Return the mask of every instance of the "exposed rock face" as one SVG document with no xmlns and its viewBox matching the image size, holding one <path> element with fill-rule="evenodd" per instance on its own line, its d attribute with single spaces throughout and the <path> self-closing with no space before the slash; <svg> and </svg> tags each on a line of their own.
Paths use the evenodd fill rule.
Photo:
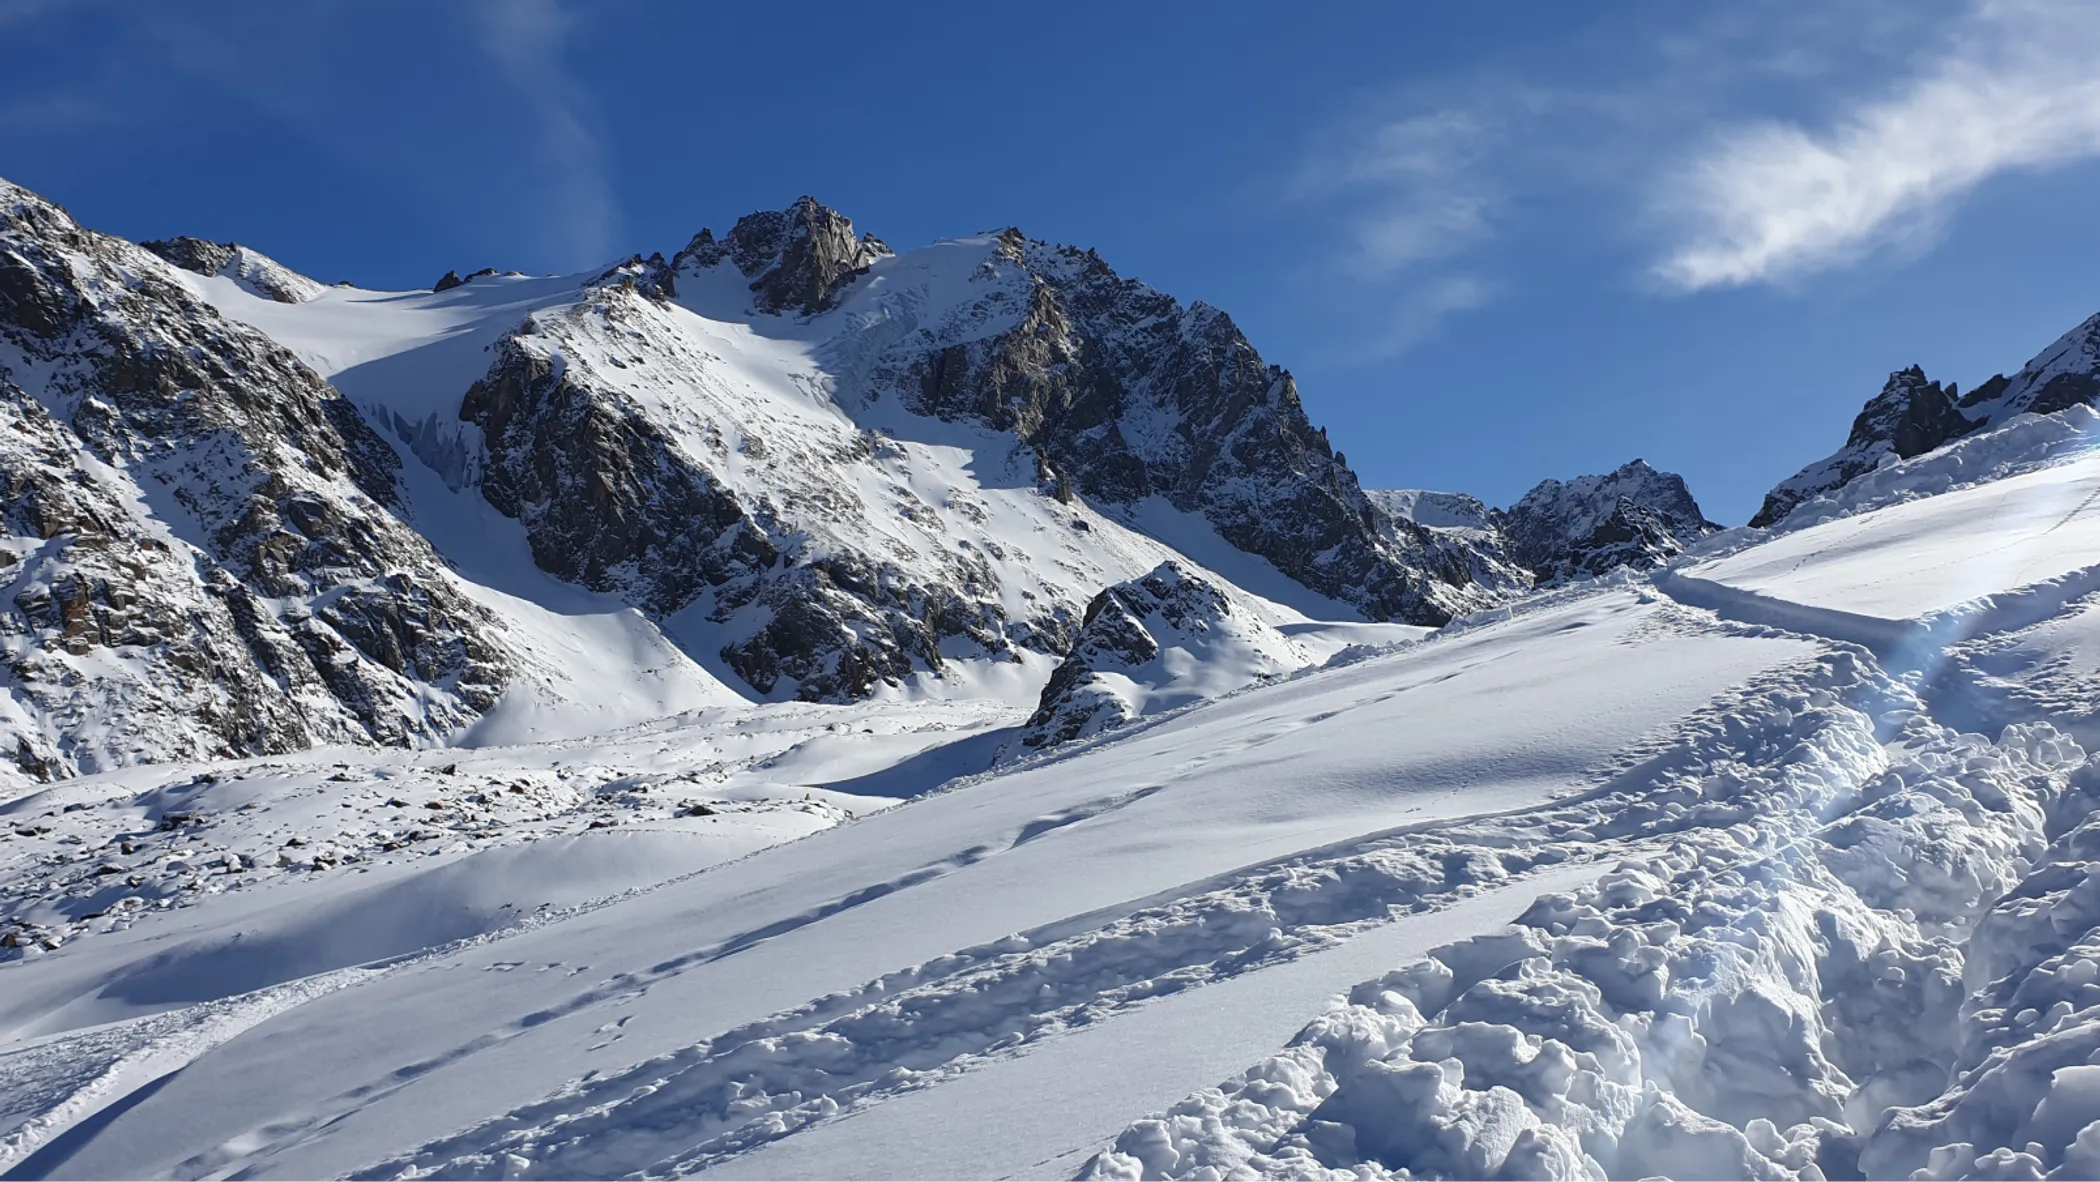
<svg viewBox="0 0 2100 1182">
<path fill-rule="evenodd" d="M 214 243 L 190 237 L 177 238 L 141 244 L 144 248 L 176 266 L 200 275 L 229 278 L 252 293 L 282 303 L 296 304 L 312 299 L 326 289 L 324 285 L 287 267 L 260 253 L 235 243 Z"/>
<path fill-rule="evenodd" d="M 2100 315 L 2094 315 L 2058 339 L 2009 378 L 1996 374 L 1958 402 L 1966 416 L 1994 425 L 2020 413 L 2049 414 L 2083 403 L 2093 403 L 2100 394 Z"/>
<path fill-rule="evenodd" d="M 1605 574 L 1621 565 L 1639 569 L 1658 565 L 1720 527 L 1705 519 L 1680 476 L 1658 471 L 1638 458 L 1607 475 L 1543 481 L 1497 519 L 1512 559 L 1535 573 L 1542 585 Z"/>
<path fill-rule="evenodd" d="M 880 241 L 868 236 L 856 237 L 851 221 L 806 195 L 784 211 L 752 213 L 740 219 L 724 241 L 718 242 L 705 228 L 673 259 L 673 266 L 712 267 L 727 259 L 751 282 L 754 310 L 771 315 L 792 312 L 813 316 L 834 306 L 839 289 L 866 271 L 872 263 L 893 253 Z"/>
<path fill-rule="evenodd" d="M 1223 589 L 1170 561 L 1141 578 L 1106 588 L 1090 604 L 1071 650 L 1047 684 L 1021 740 L 1026 747 L 1042 748 L 1097 734 L 1138 717 L 1218 694 L 1302 666 L 1307 658 L 1287 637 L 1237 606 Z"/>
<path fill-rule="evenodd" d="M 1891 373 L 1881 393 L 1867 403 L 1854 422 L 1844 448 L 1814 463 L 1774 488 L 1749 524 L 1765 528 L 1778 522 L 1803 501 L 1839 487 L 1891 458 L 1906 459 L 1923 454 L 1983 425 L 1984 419 L 1971 419 L 1957 409 L 1956 388 L 1928 380 L 1919 366 Z M 1994 379 L 2002 392 L 2006 379 Z"/>
<path fill-rule="evenodd" d="M 16 593 L 0 610 L 0 638 L 9 662 L 4 741 L 21 770 L 36 777 L 67 775 L 133 761 L 282 751 L 321 742 L 401 743 L 457 730 L 495 702 L 507 673 L 483 631 L 490 621 L 454 589 L 426 542 L 391 513 L 399 459 L 338 394 L 280 346 L 195 299 L 155 255 L 79 227 L 58 207 L 0 181 L 0 414 L 11 426 L 0 449 L 0 515 L 10 528 L 0 547 Z"/>
</svg>

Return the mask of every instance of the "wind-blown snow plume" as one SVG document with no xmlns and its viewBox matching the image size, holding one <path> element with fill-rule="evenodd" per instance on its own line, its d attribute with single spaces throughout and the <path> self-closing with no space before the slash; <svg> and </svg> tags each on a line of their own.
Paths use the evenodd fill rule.
<svg viewBox="0 0 2100 1182">
<path fill-rule="evenodd" d="M 1659 203 L 1682 219 L 1685 236 L 1654 269 L 1662 280 L 1686 291 L 1775 280 L 1850 262 L 1877 249 L 1917 250 L 1929 244 L 1955 206 L 1987 179 L 2007 171 L 2047 169 L 2100 154 L 2100 82 L 2088 67 L 2100 45 L 2100 12 L 2086 6 L 2023 2 L 1984 4 L 1949 32 L 1948 48 L 1926 60 L 1899 86 L 1818 131 L 1790 123 L 1764 122 L 1736 128 L 1712 142 L 1668 182 Z"/>
</svg>

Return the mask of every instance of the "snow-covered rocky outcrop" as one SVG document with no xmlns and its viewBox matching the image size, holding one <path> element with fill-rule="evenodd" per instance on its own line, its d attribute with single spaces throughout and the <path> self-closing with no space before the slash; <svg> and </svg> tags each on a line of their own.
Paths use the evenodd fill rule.
<svg viewBox="0 0 2100 1182">
<path fill-rule="evenodd" d="M 1366 496 L 1392 516 L 1432 530 L 1467 530 L 1485 533 L 1496 529 L 1492 510 L 1478 498 L 1468 494 L 1415 489 L 1397 490 L 1366 490 Z"/>
<path fill-rule="evenodd" d="M 408 742 L 458 730 L 495 702 L 508 676 L 485 613 L 456 593 L 431 546 L 395 516 L 399 458 L 330 387 L 284 348 L 195 298 L 155 254 L 79 227 L 58 206 L 0 182 L 0 415 L 12 425 L 0 446 L 0 504 L 11 593 L 0 609 L 0 636 L 9 664 L 1 746 L 21 773 L 48 779 L 130 762 L 277 752 L 325 742 Z"/>
<path fill-rule="evenodd" d="M 1603 574 L 1622 566 L 1643 569 L 1658 565 L 1720 527 L 1706 520 L 1680 476 L 1656 470 L 1637 458 L 1609 474 L 1541 482 L 1510 508 L 1495 515 L 1511 557 L 1547 584 Z"/>
<path fill-rule="evenodd" d="M 1138 579 L 1104 589 L 1089 605 L 1071 651 L 1051 676 L 1021 741 L 1029 748 L 1047 747 L 1115 728 L 1133 719 L 1211 697 L 1302 667 L 1312 659 L 1306 649 L 1241 606 L 1236 609 L 1228 592 L 1170 560 Z"/>
<path fill-rule="evenodd" d="M 1917 365 L 1891 374 L 1882 392 L 1869 401 L 1855 420 L 1844 447 L 1775 486 L 1749 524 L 1767 528 L 1784 520 L 1798 505 L 1838 489 L 1885 464 L 1922 455 L 1974 431 L 1999 426 L 2022 414 L 2056 414 L 2074 406 L 2091 405 L 2100 394 L 2100 315 L 2093 316 L 2051 344 L 2012 376 L 1994 375 L 1963 396 L 1956 385 L 1929 381 Z"/>
<path fill-rule="evenodd" d="M 233 281 L 252 294 L 282 303 L 297 304 L 314 298 L 326 289 L 324 285 L 258 252 L 237 243 L 216 243 L 185 236 L 142 243 L 143 248 L 177 266 L 200 275 L 222 277 Z"/>
<path fill-rule="evenodd" d="M 1768 527 L 1785 518 L 1799 503 L 1844 485 L 1890 459 L 1906 459 L 1928 452 L 1982 425 L 1982 419 L 1970 420 L 1957 407 L 1958 389 L 1927 380 L 1921 368 L 1914 366 L 1891 374 L 1881 393 L 1868 403 L 1855 420 L 1843 449 L 1806 467 L 1774 488 L 1750 523 L 1753 527 Z"/>
</svg>

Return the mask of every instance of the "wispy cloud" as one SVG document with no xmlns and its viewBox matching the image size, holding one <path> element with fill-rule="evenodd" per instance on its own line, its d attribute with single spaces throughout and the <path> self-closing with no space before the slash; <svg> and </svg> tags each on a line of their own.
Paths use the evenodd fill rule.
<svg viewBox="0 0 2100 1182">
<path fill-rule="evenodd" d="M 1498 193 L 1481 169 L 1494 137 L 1489 123 L 1478 113 L 1457 108 L 1407 116 L 1334 138 L 1315 151 L 1302 170 L 1293 191 L 1298 198 L 1333 202 L 1344 214 L 1352 249 L 1342 258 L 1342 269 L 1364 277 L 1392 276 L 1423 263 L 1450 257 L 1487 238 Z"/>
<path fill-rule="evenodd" d="M 1450 316 L 1487 307 L 1497 295 L 1495 284 L 1472 275 L 1446 275 L 1413 285 L 1396 294 L 1394 310 L 1382 329 L 1371 336 L 1353 360 L 1366 364 L 1389 360 L 1437 337 Z"/>
<path fill-rule="evenodd" d="M 1436 337 L 1451 315 L 1487 306 L 1495 285 L 1465 272 L 1462 257 L 1492 238 L 1503 192 L 1488 168 L 1502 132 L 1486 110 L 1453 106 L 1414 111 L 1381 119 L 1361 119 L 1328 131 L 1307 154 L 1288 191 L 1292 201 L 1316 209 L 1337 230 L 1340 239 L 1323 269 L 1328 279 L 1358 283 L 1366 292 L 1359 302 L 1371 310 L 1361 344 L 1343 352 L 1361 364 L 1387 360 Z"/>
<path fill-rule="evenodd" d="M 609 258 L 618 228 L 618 205 L 608 179 L 603 150 L 592 127 L 592 113 L 586 93 L 570 72 L 562 50 L 575 21 L 559 0 L 483 0 L 476 8 L 475 29 L 481 48 L 515 90 L 533 117 L 547 185 L 544 194 L 552 229 L 573 266 L 588 266 Z"/>
<path fill-rule="evenodd" d="M 1815 131 L 1794 123 L 1766 121 L 1736 127 L 1701 146 L 1687 166 L 1668 174 L 1658 202 L 1679 228 L 1677 240 L 1654 269 L 1663 281 L 1685 291 L 1781 280 L 1858 260 L 1878 250 L 1917 251 L 1934 242 L 1952 211 L 1986 179 L 2008 171 L 2041 170 L 2100 155 L 2100 14 L 2100 6 L 2042 0 L 1997 0 L 1977 6 L 1952 29 L 1942 46 L 1920 57 L 1901 82 Z"/>
</svg>

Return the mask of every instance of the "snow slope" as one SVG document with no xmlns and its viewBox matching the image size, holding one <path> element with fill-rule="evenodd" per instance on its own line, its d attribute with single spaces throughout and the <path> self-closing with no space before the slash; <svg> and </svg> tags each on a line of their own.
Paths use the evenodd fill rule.
<svg viewBox="0 0 2100 1182">
<path fill-rule="evenodd" d="M 203 1054 L 68 1158 L 64 1175 L 259 1168 L 293 1174 L 340 1174 L 428 1140 L 415 1159 L 435 1166 L 507 1137 L 550 1174 L 625 1172 L 741 1132 L 765 1108 L 793 1125 L 828 1111 L 829 1095 L 884 1091 L 957 1060 L 1043 1037 L 1091 1010 L 1113 1012 L 1150 994 L 1295 954 L 1403 904 L 1506 878 L 1533 860 L 1516 852 L 1424 860 L 1411 829 L 1489 811 L 1526 808 L 1593 785 L 1699 703 L 1766 669 L 1813 654 L 1812 644 L 1717 634 L 1676 625 L 1676 609 L 1623 594 L 1584 601 L 1441 643 L 1237 695 L 1105 743 L 971 784 L 564 921 L 385 972 L 281 1013 Z M 721 1072 L 766 1045 L 797 1046 L 809 1036 L 839 1049 L 816 1060 L 787 1052 L 781 1078 L 739 1086 L 747 1101 L 717 1115 Z M 630 1101 L 684 1114 L 641 1142 L 626 1134 Z M 519 1114 L 476 1134 L 453 1129 L 509 1108 Z M 564 1081 L 590 1075 L 574 1098 L 543 1103 Z M 638 1080 L 675 1076 L 677 1085 L 636 1097 Z M 1557 689 L 1574 680 L 1595 691 L 1571 703 Z M 988 991 L 1030 1003 L 964 1003 Z M 784 985 L 808 1007 L 782 1014 Z"/>
<path fill-rule="evenodd" d="M 976 700 L 712 707 L 599 738 L 465 753 L 409 752 L 336 782 L 290 767 L 204 785 L 103 776 L 12 807 L 30 869 L 59 866 L 88 892 L 120 835 L 154 866 L 187 858 L 192 825 L 147 823 L 195 807 L 201 835 L 276 841 L 341 814 L 330 868 L 221 868 L 234 890 L 173 889 L 189 906 L 119 909 L 0 968 L 13 1035 L 0 1048 L 1 1149 L 19 1177 L 1214 1176 L 1883 1177 L 2088 1176 L 2100 1119 L 2085 1069 L 2100 1053 L 2100 911 L 2091 892 L 2100 773 L 2087 757 L 2097 536 L 2078 524 L 2093 453 L 2027 419 L 1893 466 L 1774 537 L 1738 530 L 1674 569 L 1541 594 L 1404 647 L 1372 650 L 1148 718 L 896 804 L 888 792 L 986 766 L 1024 708 Z M 802 839 L 734 857 L 743 815 L 805 826 Z M 408 842 L 388 820 L 429 798 L 453 835 Z M 550 808 L 562 790 L 591 798 L 596 813 Z M 570 847 L 516 844 L 538 826 Z"/>
<path fill-rule="evenodd" d="M 1889 619 L 1914 618 L 1990 594 L 2055 579 L 2088 566 L 2100 538 L 2100 456 L 2086 455 L 2035 471 L 1800 529 L 1735 555 L 1685 568 L 1684 574 L 1781 599 Z"/>
</svg>

